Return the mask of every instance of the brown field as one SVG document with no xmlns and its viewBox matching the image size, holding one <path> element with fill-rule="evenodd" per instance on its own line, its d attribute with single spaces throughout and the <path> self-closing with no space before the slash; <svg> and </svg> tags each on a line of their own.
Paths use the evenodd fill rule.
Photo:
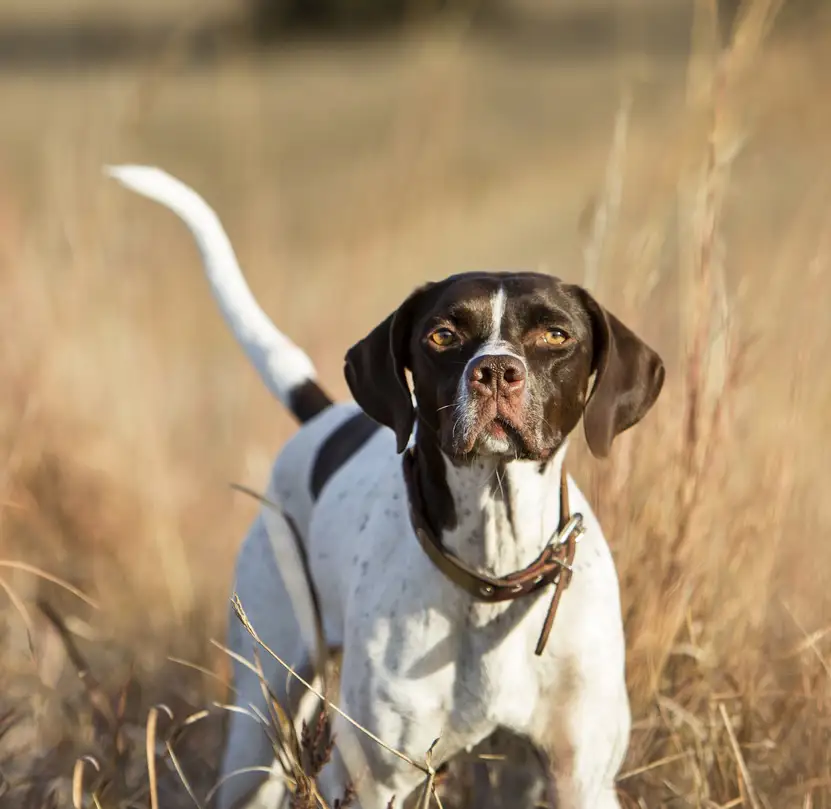
<svg viewBox="0 0 831 809">
<path fill-rule="evenodd" d="M 150 805 L 144 735 L 150 707 L 164 702 L 180 720 L 226 697 L 227 660 L 209 640 L 223 638 L 235 551 L 256 506 L 228 483 L 263 489 L 272 457 L 295 426 L 267 393 L 219 318 L 188 234 L 175 217 L 104 180 L 99 168 L 106 162 L 154 162 L 190 182 L 219 210 L 258 298 L 277 323 L 312 355 L 330 391 L 343 397 L 342 354 L 420 282 L 466 268 L 535 267 L 591 286 L 605 303 L 661 350 L 669 370 L 666 390 L 645 423 L 619 441 L 609 462 L 592 461 L 577 440 L 572 465 L 599 512 L 620 569 L 629 648 L 628 673 L 636 725 L 620 786 L 623 807 L 831 808 L 831 378 L 826 357 L 831 341 L 831 17 L 821 8 L 806 21 L 786 17 L 763 42 L 764 3 L 754 5 L 732 50 L 716 59 L 708 5 L 671 1 L 567 3 L 554 14 L 526 0 L 524 25 L 469 27 L 461 16 L 365 42 L 279 43 L 271 53 L 239 52 L 195 67 L 186 61 L 187 17 L 158 58 L 60 67 L 0 60 L 0 594 L 0 805 L 69 807 L 73 766 L 81 755 L 95 756 L 103 775 L 86 766 L 86 782 L 104 806 Z M 217 758 L 221 710 L 178 733 L 172 745 L 202 807 Z M 157 757 L 161 809 L 193 805 L 167 755 Z M 35 566 L 79 588 L 97 603 L 90 605 L 25 566 Z M 16 1 L 0 9 L 2 23 L 22 19 L 30 6 Z M 43 612 L 45 602 L 65 626 L 69 646 Z M 120 753 L 112 741 L 112 713 L 121 716 Z M 74 4 L 86 16 L 94 1 Z M 170 726 L 160 715 L 159 741 Z"/>
</svg>

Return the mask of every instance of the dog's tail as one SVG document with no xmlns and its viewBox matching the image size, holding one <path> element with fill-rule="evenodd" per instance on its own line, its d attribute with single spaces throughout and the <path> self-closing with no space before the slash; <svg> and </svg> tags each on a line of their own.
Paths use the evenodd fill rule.
<svg viewBox="0 0 831 809">
<path fill-rule="evenodd" d="M 285 335 L 279 331 L 258 304 L 246 283 L 231 243 L 216 212 L 190 187 L 159 168 L 134 165 L 106 166 L 106 173 L 128 188 L 160 203 L 176 213 L 190 230 L 197 244 L 213 294 L 227 323 L 271 392 L 290 410 L 301 423 L 309 420 L 333 403 L 317 382 L 315 369 L 309 357 Z"/>
</svg>

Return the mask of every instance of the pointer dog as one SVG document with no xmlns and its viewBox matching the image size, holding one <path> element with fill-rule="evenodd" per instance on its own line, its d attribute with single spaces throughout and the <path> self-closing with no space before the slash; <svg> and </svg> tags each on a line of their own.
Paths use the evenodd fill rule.
<svg viewBox="0 0 831 809">
<path fill-rule="evenodd" d="M 342 648 L 340 707 L 385 743 L 420 763 L 435 740 L 434 766 L 475 745 L 501 726 L 530 739 L 552 764 L 558 809 L 618 808 L 614 779 L 627 748 L 631 718 L 624 678 L 624 646 L 617 577 L 609 548 L 585 498 L 563 469 L 568 440 L 581 418 L 592 454 L 605 457 L 615 437 L 641 420 L 659 396 L 665 372 L 660 357 L 582 288 L 539 273 L 464 273 L 419 288 L 346 354 L 345 375 L 355 403 L 333 403 L 319 386 L 310 359 L 275 328 L 253 299 L 216 213 L 194 191 L 158 169 L 126 165 L 108 170 L 124 185 L 169 207 L 186 223 L 197 242 L 212 290 L 228 323 L 270 390 L 304 424 L 275 460 L 268 493 L 285 515 L 262 509 L 237 555 L 235 588 L 256 631 L 277 654 L 300 669 L 314 661 L 309 601 L 309 587 L 290 539 L 296 530 L 319 604 L 326 644 Z M 268 714 L 258 676 L 239 664 L 234 673 L 239 711 L 232 715 L 222 764 L 221 807 L 274 806 L 281 785 L 261 772 L 273 762 L 273 749 L 253 713 Z M 335 717 L 339 756 L 326 769 L 330 801 L 352 777 L 364 809 L 380 809 L 413 793 L 426 775 Z M 232 615 L 228 643 L 237 654 L 253 661 L 252 640 Z M 262 667 L 275 693 L 285 692 L 286 672 L 262 653 Z M 573 527 L 562 526 L 571 513 L 582 518 L 583 536 L 575 548 Z M 556 608 L 549 642 L 540 632 Z"/>
</svg>

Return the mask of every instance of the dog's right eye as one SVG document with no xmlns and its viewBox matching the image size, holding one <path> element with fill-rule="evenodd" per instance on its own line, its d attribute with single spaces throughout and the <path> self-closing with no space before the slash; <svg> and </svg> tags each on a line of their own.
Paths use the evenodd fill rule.
<svg viewBox="0 0 831 809">
<path fill-rule="evenodd" d="M 431 332 L 428 339 L 435 345 L 444 348 L 453 344 L 457 338 L 453 331 L 447 328 L 439 328 Z"/>
</svg>

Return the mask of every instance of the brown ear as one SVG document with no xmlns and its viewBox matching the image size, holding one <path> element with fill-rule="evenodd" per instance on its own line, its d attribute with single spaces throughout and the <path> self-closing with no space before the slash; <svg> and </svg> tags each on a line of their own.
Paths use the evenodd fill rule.
<svg viewBox="0 0 831 809">
<path fill-rule="evenodd" d="M 654 404 L 663 386 L 665 371 L 661 357 L 620 321 L 597 303 L 589 293 L 581 289 L 581 294 L 591 319 L 593 336 L 593 369 L 596 375 L 594 385 L 583 415 L 585 435 L 592 454 L 598 457 L 606 457 L 614 438 L 640 421 Z"/>
<path fill-rule="evenodd" d="M 392 429 L 396 435 L 398 453 L 405 451 L 415 420 L 415 411 L 405 374 L 411 360 L 409 346 L 416 300 L 427 287 L 423 287 L 415 292 L 396 310 L 363 339 L 350 348 L 346 355 L 344 372 L 348 386 L 355 400 L 368 416 L 379 423 Z"/>
</svg>

